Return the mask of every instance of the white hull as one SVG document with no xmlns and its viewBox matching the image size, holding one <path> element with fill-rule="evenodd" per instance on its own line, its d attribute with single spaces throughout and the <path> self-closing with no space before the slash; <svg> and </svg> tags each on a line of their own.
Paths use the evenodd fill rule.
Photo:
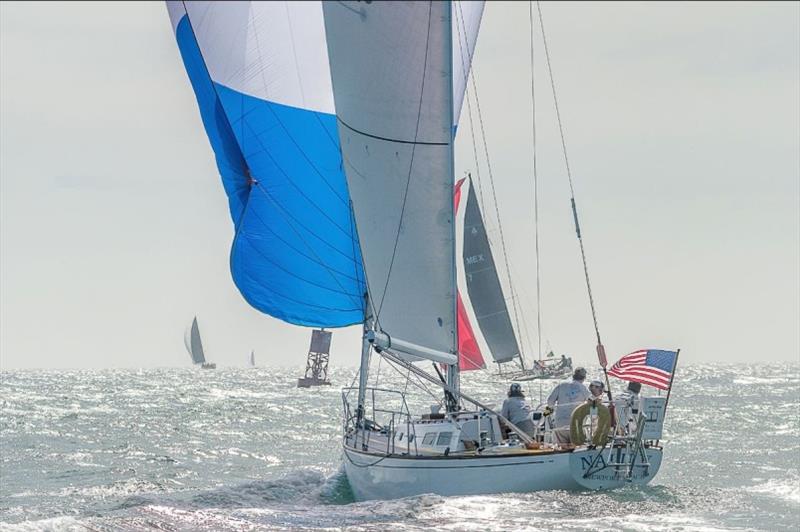
<svg viewBox="0 0 800 532">
<path fill-rule="evenodd" d="M 428 493 L 443 495 L 469 495 L 510 492 L 528 492 L 544 490 L 605 489 L 619 487 L 627 483 L 646 484 L 656 475 L 661 461 L 661 449 L 649 448 L 646 452 L 649 463 L 647 467 L 635 466 L 629 479 L 625 468 L 602 467 L 606 461 L 598 462 L 593 473 L 587 479 L 582 476 L 593 461 L 598 451 L 581 450 L 573 452 L 510 455 L 449 457 L 385 456 L 357 451 L 344 446 L 344 468 L 356 500 L 392 499 Z M 612 456 L 607 448 L 602 455 Z"/>
</svg>

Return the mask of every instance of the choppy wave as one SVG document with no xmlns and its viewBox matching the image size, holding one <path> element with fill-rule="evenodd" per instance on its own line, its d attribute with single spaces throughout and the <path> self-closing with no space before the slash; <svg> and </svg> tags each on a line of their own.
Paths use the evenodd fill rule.
<svg viewBox="0 0 800 532">
<path fill-rule="evenodd" d="M 36 371 L 3 372 L 0 381 L 0 527 L 4 530 L 290 530 L 305 529 L 402 530 L 733 530 L 793 530 L 800 521 L 800 418 L 800 367 L 793 365 L 732 366 L 700 365 L 681 368 L 670 403 L 664 464 L 653 485 L 602 493 L 560 492 L 454 497 L 426 495 L 391 501 L 355 502 L 340 465 L 340 391 L 333 387 L 303 391 L 294 387 L 299 370 L 264 368 L 254 370 Z M 464 376 L 465 386 L 479 398 L 493 403 L 502 398 L 505 383 L 473 373 Z M 532 399 L 548 392 L 550 384 L 527 383 L 527 392 Z M 352 370 L 335 369 L 333 381 L 346 386 L 352 380 Z M 413 408 L 425 409 L 431 400 L 423 394 L 412 401 Z M 396 384 L 398 377 L 387 372 L 379 378 L 382 385 Z"/>
</svg>

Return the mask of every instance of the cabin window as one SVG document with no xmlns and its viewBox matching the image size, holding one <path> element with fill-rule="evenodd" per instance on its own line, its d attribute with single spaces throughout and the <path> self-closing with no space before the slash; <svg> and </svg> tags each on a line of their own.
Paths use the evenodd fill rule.
<svg viewBox="0 0 800 532">
<path fill-rule="evenodd" d="M 452 437 L 452 432 L 443 432 L 439 433 L 436 445 L 439 446 L 445 445 L 449 445 Z"/>
<path fill-rule="evenodd" d="M 433 445 L 434 440 L 436 436 L 436 432 L 430 432 L 432 433 L 427 433 L 424 437 L 422 443 L 424 445 Z"/>
</svg>

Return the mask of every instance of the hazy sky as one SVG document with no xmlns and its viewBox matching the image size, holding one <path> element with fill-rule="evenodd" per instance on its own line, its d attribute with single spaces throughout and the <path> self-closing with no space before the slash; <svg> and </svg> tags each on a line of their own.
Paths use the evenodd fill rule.
<svg viewBox="0 0 800 532">
<path fill-rule="evenodd" d="M 611 359 L 640 347 L 681 348 L 684 362 L 799 360 L 800 347 L 800 3 L 542 3 L 602 333 Z M 3 368 L 189 366 L 182 332 L 197 313 L 209 357 L 222 365 L 243 365 L 252 347 L 261 363 L 302 365 L 310 332 L 258 313 L 242 300 L 227 271 L 232 229 L 226 200 L 163 3 L 110 3 L 62 4 L 1 2 L 0 9 L 0 364 Z M 535 323 L 533 264 L 528 4 L 493 2 L 486 8 L 474 64 L 504 228 L 529 327 Z M 538 40 L 536 82 L 539 103 L 543 333 L 553 348 L 586 363 L 594 361 L 594 341 L 548 84 Z M 334 334 L 333 364 L 357 364 L 359 330 L 352 328 Z M 458 175 L 474 168 L 465 107 L 457 153 Z"/>
</svg>

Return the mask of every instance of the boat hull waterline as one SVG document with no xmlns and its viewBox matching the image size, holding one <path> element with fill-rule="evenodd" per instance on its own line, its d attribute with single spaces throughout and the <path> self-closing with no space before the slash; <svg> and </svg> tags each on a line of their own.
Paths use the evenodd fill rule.
<svg viewBox="0 0 800 532">
<path fill-rule="evenodd" d="M 517 492 L 521 493 L 548 490 L 614 489 L 629 484 L 647 484 L 655 477 L 661 465 L 662 449 L 655 447 L 646 448 L 647 465 L 634 465 L 629 474 L 627 467 L 609 465 L 611 461 L 625 462 L 624 448 L 602 450 L 603 457 L 596 461 L 598 450 L 583 449 L 572 452 L 484 456 L 422 457 L 389 456 L 363 452 L 343 446 L 344 469 L 356 500 L 393 499 L 430 493 L 446 496 Z"/>
</svg>

